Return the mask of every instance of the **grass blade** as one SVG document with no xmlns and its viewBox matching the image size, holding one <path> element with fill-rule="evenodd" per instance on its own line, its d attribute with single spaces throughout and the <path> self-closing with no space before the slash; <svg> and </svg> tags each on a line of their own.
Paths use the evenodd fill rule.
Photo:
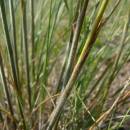
<svg viewBox="0 0 130 130">
<path fill-rule="evenodd" d="M 15 18 L 15 14 L 13 5 L 13 1 L 11 0 L 9 0 L 10 10 L 11 24 L 12 30 L 12 34 L 13 38 L 12 36 L 14 49 L 13 52 L 14 52 L 15 64 L 17 73 L 18 81 L 19 79 L 19 74 L 18 61 L 17 47 L 16 31 L 16 27 Z"/>
<path fill-rule="evenodd" d="M 5 10 L 5 5 L 4 0 L 1 0 L 0 2 L 0 6 L 2 18 L 3 25 L 4 31 L 6 38 L 7 45 L 10 59 L 12 71 L 15 84 L 16 89 L 19 94 L 20 94 L 19 82 L 18 81 L 17 74 L 15 66 L 15 59 L 14 59 L 12 46 L 9 33 L 7 21 Z"/>
<path fill-rule="evenodd" d="M 31 10 L 31 37 L 32 51 L 32 62 L 31 60 L 32 66 L 32 75 L 35 79 L 35 53 L 34 55 L 35 51 L 35 45 L 34 47 L 35 39 L 35 29 L 34 16 L 34 0 L 30 0 L 30 4 L 31 8 L 30 6 Z"/>
<path fill-rule="evenodd" d="M 27 15 L 26 8 L 26 4 L 27 4 L 25 0 L 21 0 L 21 4 L 22 14 L 22 24 L 23 38 L 24 47 L 25 57 L 24 55 L 25 59 L 26 71 L 27 85 L 28 99 L 30 110 L 32 109 L 31 102 L 31 91 L 30 80 L 30 76 L 29 61 L 29 54 L 28 50 L 29 46 L 28 47 L 28 42 L 27 35 L 28 37 L 27 32 L 27 21 L 26 17 L 27 19 L 26 13 Z"/>
<path fill-rule="evenodd" d="M 74 33 L 72 44 L 68 60 L 68 64 L 67 65 L 64 79 L 65 79 L 63 82 L 63 86 L 65 86 L 68 81 L 68 80 L 73 69 L 72 70 L 73 66 L 71 66 L 75 64 L 74 63 L 76 56 L 77 49 L 79 37 L 80 37 L 80 34 L 82 27 L 85 16 L 86 11 L 88 6 L 89 0 L 85 0 L 83 4 L 83 7 L 80 14 L 79 15 L 76 22 L 76 27 Z"/>
<path fill-rule="evenodd" d="M 11 100 L 11 99 L 8 88 L 7 84 L 6 79 L 4 68 L 3 61 L 2 60 L 1 51 L 0 53 L 0 67 L 3 81 L 4 85 L 4 87 L 7 99 L 9 107 L 10 112 L 13 118 L 14 119 L 15 119 L 14 114 L 13 106 Z M 13 120 L 13 129 L 16 130 L 17 128 L 16 124 Z"/>
</svg>

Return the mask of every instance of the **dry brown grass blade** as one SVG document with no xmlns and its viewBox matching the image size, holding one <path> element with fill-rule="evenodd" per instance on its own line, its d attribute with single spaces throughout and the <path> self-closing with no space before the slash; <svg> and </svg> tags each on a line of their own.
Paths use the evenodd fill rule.
<svg viewBox="0 0 130 130">
<path fill-rule="evenodd" d="M 94 130 L 97 126 L 97 124 L 101 123 L 110 115 L 113 110 L 117 105 L 120 99 L 125 91 L 130 85 L 130 78 L 126 81 L 125 85 L 117 98 L 114 102 L 113 105 L 108 109 L 110 110 L 108 110 L 104 113 L 97 119 L 96 123 L 92 125 L 89 129 L 90 130 Z"/>
<path fill-rule="evenodd" d="M 61 95 L 62 94 L 56 94 L 54 95 L 50 97 L 49 97 L 43 101 L 41 103 L 40 101 L 40 105 L 39 103 L 36 108 L 33 109 L 32 113 L 36 112 L 41 106 L 50 100 L 54 99 Z"/>
</svg>

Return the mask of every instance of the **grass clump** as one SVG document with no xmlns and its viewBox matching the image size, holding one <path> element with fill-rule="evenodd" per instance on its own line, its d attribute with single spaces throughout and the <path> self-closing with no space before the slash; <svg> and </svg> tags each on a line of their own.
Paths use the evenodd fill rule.
<svg viewBox="0 0 130 130">
<path fill-rule="evenodd" d="M 130 16 L 129 1 L 123 1 L 119 0 L 115 1 L 107 0 L 44 0 L 33 1 L 35 0 L 6 0 L 0 0 L 0 7 L 1 18 L 0 27 L 0 67 L 1 73 L 0 84 L 1 88 L 0 93 L 0 129 L 6 130 L 59 130 L 63 129 L 70 130 L 83 130 L 87 129 L 91 130 L 98 129 L 117 129 L 120 127 L 126 127 L 122 125 L 128 115 L 129 115 L 127 102 L 130 96 L 128 87 L 130 86 L 129 76 L 120 84 L 116 81 L 117 88 L 113 85 L 123 67 L 129 63 L 130 50 L 129 39 L 129 30 Z M 124 111 L 121 110 L 124 103 L 126 107 Z M 110 103 L 111 96 L 113 96 L 113 99 Z M 116 113 L 120 111 L 120 115 Z"/>
</svg>

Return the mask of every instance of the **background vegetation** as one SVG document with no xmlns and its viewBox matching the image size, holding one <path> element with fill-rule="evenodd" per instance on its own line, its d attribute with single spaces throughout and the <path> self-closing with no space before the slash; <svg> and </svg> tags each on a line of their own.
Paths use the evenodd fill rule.
<svg viewBox="0 0 130 130">
<path fill-rule="evenodd" d="M 87 130 L 101 129 L 106 130 L 112 130 L 120 128 L 130 128 L 129 117 L 129 101 L 130 93 L 129 89 L 130 83 L 129 73 L 130 47 L 130 28 L 130 0 L 35 0 L 0 0 L 0 11 L 1 15 L 0 20 L 0 68 L 1 72 L 0 83 L 0 129 L 5 130 Z M 122 78 L 118 79 L 125 67 Z"/>
</svg>

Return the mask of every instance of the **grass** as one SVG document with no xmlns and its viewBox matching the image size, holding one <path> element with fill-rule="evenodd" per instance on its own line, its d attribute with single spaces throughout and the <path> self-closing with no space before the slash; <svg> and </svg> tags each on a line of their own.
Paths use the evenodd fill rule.
<svg viewBox="0 0 130 130">
<path fill-rule="evenodd" d="M 119 0 L 115 1 L 107 0 L 44 0 L 33 1 L 35 0 L 6 0 L 8 1 L 0 0 L 0 7 L 1 18 L 0 25 L 0 67 L 1 73 L 0 84 L 1 88 L 0 93 L 0 129 L 7 130 L 59 130 L 63 129 L 72 130 L 83 130 L 87 129 L 91 130 L 104 128 L 104 130 L 117 129 L 123 126 L 124 128 L 125 117 L 129 116 L 129 111 L 127 101 L 130 95 L 128 87 L 130 83 L 129 78 L 121 84 L 116 83 L 120 88 L 114 88 L 113 83 L 119 74 L 121 69 L 129 62 L 130 55 L 129 34 L 130 12 L 129 1 L 123 1 Z M 118 109 L 121 110 L 125 102 L 127 108 L 125 113 L 121 112 L 121 121 L 115 120 L 117 115 Z M 116 92 L 115 93 L 111 105 L 108 105 L 112 89 Z"/>
</svg>

